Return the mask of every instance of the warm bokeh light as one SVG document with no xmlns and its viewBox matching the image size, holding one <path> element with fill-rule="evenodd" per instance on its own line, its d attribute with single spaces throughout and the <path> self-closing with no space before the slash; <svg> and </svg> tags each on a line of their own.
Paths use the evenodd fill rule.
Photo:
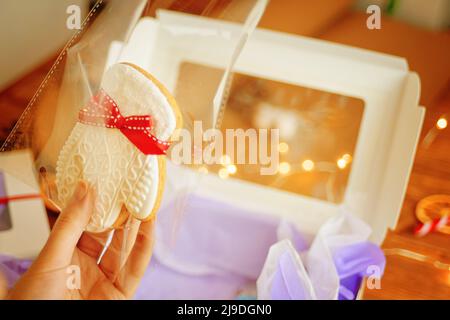
<svg viewBox="0 0 450 320">
<path fill-rule="evenodd" d="M 237 167 L 234 165 L 228 165 L 227 168 L 228 173 L 231 174 L 235 174 L 237 171 Z"/>
<path fill-rule="evenodd" d="M 227 165 L 231 164 L 231 160 L 230 156 L 226 155 L 223 155 L 220 160 L 220 162 L 221 164 L 226 166 Z"/>
<path fill-rule="evenodd" d="M 342 156 L 342 160 L 343 159 L 348 163 L 350 163 L 352 160 L 352 156 L 349 154 L 345 154 Z"/>
<path fill-rule="evenodd" d="M 204 166 L 202 166 L 198 168 L 198 172 L 203 173 L 201 174 L 206 174 L 208 173 L 208 169 Z"/>
<path fill-rule="evenodd" d="M 306 171 L 308 171 L 308 172 L 313 170 L 315 166 L 314 162 L 312 160 L 306 159 L 308 160 L 304 160 L 302 164 L 302 168 Z"/>
<path fill-rule="evenodd" d="M 348 163 L 347 162 L 344 158 L 341 158 L 337 160 L 337 165 L 339 169 L 345 169 Z"/>
<path fill-rule="evenodd" d="M 436 125 L 438 129 L 442 130 L 446 128 L 447 128 L 448 124 L 448 123 L 447 119 L 446 119 L 442 117 L 443 118 L 441 118 L 437 121 Z"/>
<path fill-rule="evenodd" d="M 290 172 L 291 168 L 290 164 L 287 162 L 283 162 L 281 163 L 280 164 L 278 170 L 280 174 L 288 174 Z"/>
<path fill-rule="evenodd" d="M 227 169 L 225 168 L 221 168 L 223 169 L 220 169 L 218 173 L 219 177 L 223 179 L 227 179 L 229 177 L 229 173 Z"/>
<path fill-rule="evenodd" d="M 281 142 L 279 145 L 279 152 L 281 153 L 285 153 L 289 151 L 289 145 L 285 142 Z"/>
</svg>

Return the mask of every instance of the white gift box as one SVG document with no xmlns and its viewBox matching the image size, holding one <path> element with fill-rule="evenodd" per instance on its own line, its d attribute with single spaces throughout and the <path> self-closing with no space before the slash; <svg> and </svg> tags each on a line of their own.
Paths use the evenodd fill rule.
<svg viewBox="0 0 450 320">
<path fill-rule="evenodd" d="M 45 243 L 50 233 L 50 229 L 44 204 L 42 199 L 36 198 L 10 201 L 7 205 L 10 222 L 10 227 L 0 231 L 0 254 L 10 255 L 19 258 L 32 258 L 38 255 Z M 5 191 L 8 197 L 30 195 L 39 195 L 40 192 L 33 167 L 32 153 L 28 150 L 0 153 L 0 170 L 3 174 Z"/>
<path fill-rule="evenodd" d="M 242 33 L 242 27 L 231 23 L 176 13 L 160 11 L 157 19 L 144 18 L 139 23 L 119 60 L 133 62 L 150 71 L 174 93 L 181 64 L 186 61 L 227 70 L 234 65 L 234 71 L 244 74 L 362 99 L 365 105 L 349 178 L 342 203 L 336 204 L 236 179 L 221 179 L 215 175 L 208 175 L 198 179 L 198 173 L 186 168 L 173 165 L 168 166 L 168 181 L 164 202 L 169 201 L 179 191 L 188 188 L 193 192 L 263 214 L 274 215 L 292 220 L 305 234 L 315 234 L 324 221 L 337 213 L 339 206 L 344 206 L 369 224 L 373 230 L 371 241 L 382 243 L 388 228 L 395 228 L 403 201 L 425 112 L 424 108 L 418 106 L 420 91 L 420 82 L 416 73 L 409 71 L 406 59 L 313 39 L 264 30 L 256 30 L 250 38 Z M 111 47 L 111 61 L 115 61 L 122 44 L 117 43 Z M 222 96 L 225 86 L 220 86 L 212 107 L 218 108 L 217 98 Z M 236 62 L 237 55 L 243 46 L 242 52 Z M 218 111 L 214 109 L 213 116 L 217 117 Z M 201 37 L 202 41 L 195 41 L 196 37 Z M 229 43 L 238 43 L 237 48 Z"/>
</svg>

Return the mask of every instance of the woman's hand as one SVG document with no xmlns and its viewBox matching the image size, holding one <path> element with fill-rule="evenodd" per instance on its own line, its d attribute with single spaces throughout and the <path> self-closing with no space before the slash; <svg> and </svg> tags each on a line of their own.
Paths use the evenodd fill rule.
<svg viewBox="0 0 450 320">
<path fill-rule="evenodd" d="M 12 299 L 127 299 L 132 298 L 149 263 L 152 253 L 153 240 L 154 220 L 142 223 L 133 219 L 129 224 L 127 233 L 122 229 L 116 230 L 110 246 L 97 265 L 97 261 L 102 251 L 109 233 L 95 235 L 83 232 L 89 221 L 93 209 L 95 198 L 95 192 L 84 182 L 80 182 L 77 187 L 68 206 L 63 210 L 55 224 L 48 240 L 40 254 L 29 269 L 10 291 L 7 298 Z M 121 256 L 125 233 L 125 247 Z"/>
</svg>

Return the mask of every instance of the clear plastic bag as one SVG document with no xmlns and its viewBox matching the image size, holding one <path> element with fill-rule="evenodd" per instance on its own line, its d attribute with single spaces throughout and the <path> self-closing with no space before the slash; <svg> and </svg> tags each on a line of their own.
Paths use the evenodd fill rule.
<svg viewBox="0 0 450 320">
<path fill-rule="evenodd" d="M 231 69 L 249 33 L 255 26 L 265 6 L 252 13 L 257 3 L 261 7 L 260 1 L 204 1 L 200 4 L 186 3 L 179 1 L 149 1 L 136 0 L 125 3 L 118 1 L 98 2 L 92 9 L 81 29 L 67 44 L 2 148 L 3 151 L 31 147 L 36 157 L 36 167 L 47 173 L 48 183 L 52 185 L 52 180 L 48 176 L 54 174 L 57 158 L 62 147 L 78 119 L 78 112 L 100 88 L 104 73 L 113 63 L 130 62 L 143 68 L 165 85 L 177 99 L 184 87 L 195 88 L 197 94 L 192 100 L 179 102 L 180 110 L 183 115 L 184 126 L 190 128 L 194 120 L 208 119 L 209 124 L 204 124 L 204 129 L 216 125 L 220 111 L 213 108 L 217 96 L 223 96 L 222 80 L 213 87 L 197 74 L 188 74 L 183 78 L 178 78 L 186 60 L 198 58 L 193 54 L 182 53 L 189 45 L 193 52 L 202 46 L 210 46 L 212 41 L 220 41 L 228 50 L 213 57 L 217 65 L 221 65 L 224 70 Z M 209 17 L 240 23 L 250 20 L 246 25 L 238 25 L 236 34 L 220 34 L 220 30 L 214 29 L 214 22 L 204 18 Z M 222 72 L 220 79 L 225 78 L 227 72 Z M 57 200 L 56 196 L 49 194 L 50 198 Z M 191 43 L 195 40 L 195 48 Z M 213 113 L 217 114 L 213 121 Z"/>
<path fill-rule="evenodd" d="M 249 35 L 256 26 L 265 8 L 266 1 L 256 0 L 154 1 L 136 0 L 124 1 L 118 0 L 104 1 L 100 0 L 92 8 L 81 28 L 66 45 L 1 149 L 5 151 L 31 149 L 42 195 L 49 210 L 58 212 L 62 210 L 71 196 L 78 180 L 84 180 L 96 189 L 97 197 L 94 214 L 88 228 L 105 248 L 99 258 L 98 264 L 112 242 L 120 242 L 120 266 L 124 265 L 129 248 L 132 244 L 133 226 L 136 220 L 145 221 L 154 218 L 160 204 L 164 187 L 166 154 L 170 159 L 170 151 L 165 148 L 176 135 L 177 128 L 192 129 L 194 120 L 203 120 L 203 129 L 217 127 L 232 68 Z M 215 82 L 185 68 L 186 63 L 200 59 L 218 66 L 222 70 Z M 187 188 L 170 188 L 169 200 L 174 202 L 177 213 L 182 214 L 185 193 L 195 185 L 195 175 Z M 217 18 L 235 26 L 232 33 L 223 32 L 215 22 Z M 214 51 L 214 44 L 220 44 L 220 51 Z M 213 49 L 203 53 L 204 48 Z"/>
</svg>

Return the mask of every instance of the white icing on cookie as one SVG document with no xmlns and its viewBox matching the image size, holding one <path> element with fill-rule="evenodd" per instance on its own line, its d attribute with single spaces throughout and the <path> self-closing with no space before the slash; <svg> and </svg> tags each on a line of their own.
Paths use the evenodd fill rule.
<svg viewBox="0 0 450 320">
<path fill-rule="evenodd" d="M 159 172 L 157 156 L 143 154 L 117 129 L 113 129 L 77 123 L 61 151 L 58 159 L 56 171 L 56 183 L 58 190 L 58 196 L 62 206 L 66 205 L 74 190 L 78 180 L 83 179 L 95 187 L 97 194 L 97 199 L 95 209 L 87 230 L 94 232 L 100 232 L 111 228 L 121 212 L 121 208 L 124 204 L 129 213 L 141 220 L 147 218 L 152 211 L 158 196 Z M 172 107 L 164 95 L 152 81 L 131 66 L 117 63 L 106 72 L 102 82 L 102 87 L 105 91 L 118 105 L 122 115 L 126 116 L 137 115 L 151 115 L 153 120 L 153 127 L 152 134 L 162 140 L 168 140 L 176 127 L 176 119 Z"/>
</svg>

